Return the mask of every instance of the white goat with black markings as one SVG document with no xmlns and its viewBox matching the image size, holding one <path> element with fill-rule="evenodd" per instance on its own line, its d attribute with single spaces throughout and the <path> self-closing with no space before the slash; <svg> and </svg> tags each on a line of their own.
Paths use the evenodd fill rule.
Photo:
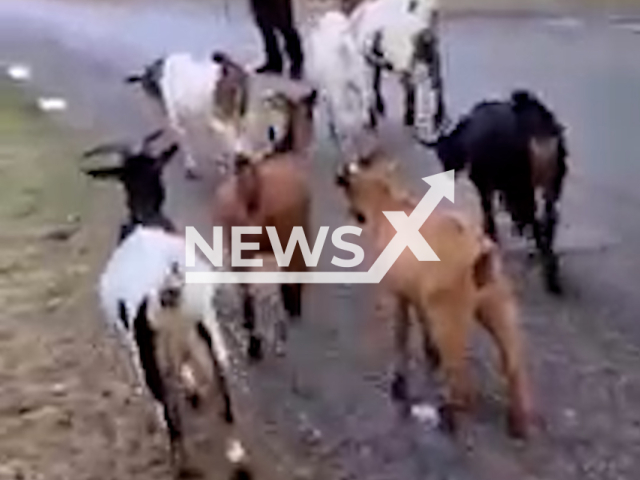
<svg viewBox="0 0 640 480">
<path fill-rule="evenodd" d="M 344 118 L 357 118 L 361 125 L 366 117 L 373 128 L 377 125 L 377 114 L 384 115 L 386 109 L 381 90 L 382 73 L 387 70 L 398 75 L 404 90 L 404 123 L 408 126 L 415 126 L 418 89 L 420 81 L 419 66 L 426 67 L 429 77 L 429 91 L 426 99 L 431 117 L 431 130 L 433 134 L 440 130 L 446 117 L 442 82 L 438 33 L 438 10 L 435 0 L 366 0 L 360 1 L 343 2 L 343 11 L 332 11 L 325 14 L 318 22 L 311 34 L 310 44 L 312 77 L 318 84 L 329 105 L 332 125 L 338 128 L 344 125 Z M 352 133 L 348 131 L 342 135 L 347 136 Z"/>
<path fill-rule="evenodd" d="M 179 140 L 183 151 L 187 178 L 194 178 L 198 176 L 194 143 L 196 135 L 213 133 L 219 142 L 222 157 L 232 150 L 235 140 L 235 126 L 239 118 L 243 116 L 246 110 L 249 85 L 248 74 L 226 54 L 216 51 L 209 60 L 198 60 L 188 53 L 172 53 L 156 60 L 144 68 L 143 72 L 126 78 L 127 83 L 140 83 L 143 90 L 150 98 L 158 102 L 166 115 L 169 123 Z"/>
<path fill-rule="evenodd" d="M 354 25 L 358 43 L 371 67 L 375 106 L 377 112 L 384 115 L 385 107 L 381 92 L 382 71 L 387 70 L 398 75 L 404 91 L 404 123 L 408 126 L 415 125 L 417 96 L 420 76 L 418 70 L 419 65 L 427 68 L 430 82 L 430 89 L 426 98 L 430 111 L 433 131 L 439 130 L 445 119 L 445 110 L 441 68 L 438 27 L 439 23 L 439 14 L 437 0 L 375 0 L 361 2 L 351 13 L 351 18 Z"/>
<path fill-rule="evenodd" d="M 203 402 L 217 405 L 220 412 L 220 428 L 225 430 L 227 441 L 227 457 L 232 467 L 231 479 L 252 478 L 248 470 L 243 466 L 245 454 L 241 443 L 233 436 L 234 416 L 226 378 L 229 362 L 229 355 L 216 313 L 214 302 L 217 286 L 213 284 L 188 284 L 184 283 L 186 240 L 174 232 L 173 226 L 161 212 L 165 190 L 161 178 L 162 170 L 177 148 L 175 145 L 158 155 L 152 154 L 146 141 L 142 151 L 111 144 L 92 150 L 92 154 L 116 153 L 122 157 L 119 165 L 85 170 L 92 177 L 118 180 L 124 184 L 131 218 L 137 221 L 127 223 L 121 231 L 120 243 L 111 256 L 100 278 L 99 289 L 100 303 L 107 323 L 114 328 L 130 351 L 141 383 L 145 384 L 158 405 L 169 436 L 173 464 L 178 475 L 192 473 L 184 441 L 182 405 L 185 399 L 195 409 Z M 198 271 L 211 271 L 211 265 L 198 259 L 194 268 Z"/>
</svg>

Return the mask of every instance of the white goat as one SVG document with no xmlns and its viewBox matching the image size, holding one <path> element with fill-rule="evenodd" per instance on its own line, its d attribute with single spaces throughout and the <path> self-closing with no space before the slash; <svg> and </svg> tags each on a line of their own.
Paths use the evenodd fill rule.
<svg viewBox="0 0 640 480">
<path fill-rule="evenodd" d="M 437 32 L 437 6 L 434 0 L 373 0 L 359 3 L 348 13 L 334 11 L 326 13 L 318 22 L 310 37 L 312 74 L 328 102 L 332 125 L 344 128 L 345 119 L 355 118 L 359 121 L 366 117 L 370 119 L 370 126 L 376 126 L 374 111 L 384 115 L 385 107 L 381 92 L 382 70 L 389 70 L 399 75 L 405 92 L 405 104 L 404 123 L 411 126 L 415 124 L 416 92 L 419 76 L 416 68 L 422 64 L 428 68 L 432 93 L 427 97 L 432 115 L 432 126 L 434 131 L 439 129 L 445 116 L 440 67 Z"/>
<path fill-rule="evenodd" d="M 327 110 L 330 131 L 334 139 L 344 153 L 348 155 L 353 147 L 354 139 L 360 132 L 369 128 L 372 120 L 373 93 L 365 59 L 361 53 L 349 19 L 344 13 L 337 11 L 330 11 L 320 18 L 309 38 L 310 58 L 308 72 L 313 82 L 319 87 L 321 99 Z"/>
<path fill-rule="evenodd" d="M 240 116 L 244 113 L 248 91 L 247 76 L 243 69 L 223 53 L 214 53 L 211 59 L 206 61 L 198 60 L 188 53 L 172 53 L 146 66 L 142 74 L 130 76 L 125 80 L 129 83 L 140 83 L 145 93 L 160 104 L 167 116 L 170 125 L 178 137 L 183 151 L 187 176 L 194 179 L 197 175 L 197 165 L 193 145 L 197 134 L 210 133 L 217 134 L 223 156 L 233 149 L 234 141 L 233 119 Z"/>
<path fill-rule="evenodd" d="M 86 174 L 94 178 L 115 180 L 123 184 L 130 216 L 120 230 L 120 242 L 110 258 L 101 276 L 99 286 L 100 303 L 107 323 L 118 332 L 131 353 L 140 382 L 147 386 L 157 403 L 168 432 L 174 464 L 180 474 L 189 470 L 183 439 L 181 399 L 189 399 L 195 407 L 201 399 L 213 401 L 220 406 L 221 428 L 232 434 L 234 419 L 226 378 L 229 367 L 229 354 L 218 321 L 214 303 L 217 287 L 213 284 L 184 284 L 186 240 L 176 234 L 174 223 L 163 214 L 164 191 L 161 172 L 178 149 L 173 145 L 158 154 L 152 151 L 151 143 L 159 136 L 159 132 L 146 137 L 140 149 L 123 144 L 109 144 L 94 148 L 85 155 L 116 154 L 120 156 L 120 165 L 85 170 Z M 238 441 L 227 435 L 234 458 L 226 456 L 232 464 L 237 463 L 237 451 L 242 449 Z M 210 264 L 198 259 L 195 266 L 196 271 L 213 271 Z"/>
<path fill-rule="evenodd" d="M 445 116 L 442 86 L 438 34 L 438 7 L 437 0 L 375 0 L 362 2 L 354 9 L 351 16 L 359 47 L 373 68 L 373 86 L 376 110 L 383 115 L 385 108 L 381 93 L 381 76 L 384 69 L 398 74 L 405 93 L 405 103 L 404 124 L 412 127 L 415 123 L 416 98 L 419 76 L 416 68 L 421 65 L 427 68 L 430 81 L 430 92 L 426 99 L 432 116 L 432 126 L 435 131 L 440 128 Z"/>
<path fill-rule="evenodd" d="M 102 310 L 109 325 L 116 328 L 130 351 L 141 383 L 146 384 L 157 403 L 169 435 L 175 465 L 182 473 L 187 467 L 183 443 L 182 420 L 176 394 L 184 393 L 195 405 L 204 398 L 215 398 L 221 407 L 221 415 L 230 431 L 234 420 L 225 374 L 229 367 L 229 353 L 217 317 L 213 301 L 218 287 L 212 284 L 184 284 L 183 277 L 186 268 L 184 263 L 186 243 L 182 237 L 155 227 L 138 226 L 114 251 L 100 279 L 99 291 Z M 195 271 L 211 271 L 210 264 L 197 259 Z M 243 449 L 238 440 L 230 437 L 227 451 Z M 238 463 L 238 458 L 231 458 L 227 458 L 233 463 Z"/>
</svg>

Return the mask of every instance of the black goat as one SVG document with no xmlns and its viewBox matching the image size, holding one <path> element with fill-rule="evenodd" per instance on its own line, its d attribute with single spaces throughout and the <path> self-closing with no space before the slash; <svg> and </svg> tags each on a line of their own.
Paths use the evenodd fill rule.
<svg viewBox="0 0 640 480">
<path fill-rule="evenodd" d="M 151 151 L 152 143 L 164 133 L 160 130 L 145 137 L 140 146 L 136 149 L 125 143 L 111 143 L 98 146 L 84 153 L 85 158 L 100 155 L 114 154 L 120 157 L 121 161 L 118 165 L 84 170 L 85 174 L 97 179 L 111 179 L 119 180 L 124 187 L 129 218 L 121 227 L 119 242 L 125 239 L 137 225 L 158 226 L 170 232 L 175 232 L 175 227 L 171 221 L 162 211 L 165 199 L 165 189 L 162 178 L 163 169 L 173 157 L 178 150 L 177 144 L 173 144 L 155 156 Z"/>
<path fill-rule="evenodd" d="M 529 91 L 520 90 L 513 92 L 509 101 L 481 102 L 462 118 L 452 131 L 429 145 L 434 147 L 445 170 L 453 169 L 459 171 L 468 166 L 470 179 L 478 189 L 484 213 L 486 232 L 496 239 L 496 230 L 493 212 L 493 192 L 501 192 L 506 207 L 520 232 L 527 226 L 531 226 L 532 233 L 543 260 L 546 284 L 549 291 L 559 294 L 558 261 L 553 246 L 558 215 L 557 208 L 567 170 L 566 158 L 568 154 L 564 136 L 564 128 L 549 109 Z M 539 189 L 544 199 L 544 217 L 540 220 L 536 216 L 537 205 L 535 195 Z"/>
</svg>

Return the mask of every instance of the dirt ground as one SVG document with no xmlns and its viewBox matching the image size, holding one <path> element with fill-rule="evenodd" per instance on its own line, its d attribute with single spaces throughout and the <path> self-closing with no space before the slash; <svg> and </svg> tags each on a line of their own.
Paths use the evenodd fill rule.
<svg viewBox="0 0 640 480">
<path fill-rule="evenodd" d="M 503 94 L 515 86 L 528 86 L 541 94 L 568 126 L 572 168 L 563 201 L 558 243 L 568 294 L 559 300 L 544 293 L 536 265 L 526 261 L 522 245 L 505 244 L 520 298 L 536 397 L 547 428 L 525 446 L 505 438 L 502 384 L 493 363 L 495 357 L 481 337 L 471 359 L 481 395 L 479 411 L 471 417 L 469 438 L 459 444 L 420 423 L 400 424 L 388 399 L 389 336 L 386 327 L 369 310 L 374 292 L 366 288 L 340 285 L 310 287 L 302 325 L 292 329 L 285 358 L 269 358 L 264 364 L 234 371 L 234 388 L 253 443 L 261 449 L 265 465 L 278 468 L 277 480 L 446 480 L 636 480 L 640 467 L 640 342 L 638 285 L 640 265 L 637 126 L 640 122 L 638 39 L 633 22 L 625 28 L 588 12 L 572 21 L 549 22 L 543 18 L 457 18 L 445 24 L 447 94 L 456 115 L 479 99 Z M 0 3 L 0 49 L 10 59 L 32 64 L 35 74 L 28 91 L 67 97 L 74 130 L 50 121 L 33 108 L 31 98 L 0 85 L 0 479 L 167 479 L 167 448 L 150 402 L 137 393 L 126 354 L 102 327 L 94 291 L 97 274 L 113 244 L 123 199 L 115 187 L 91 185 L 78 173 L 78 153 L 97 139 L 137 138 L 158 124 L 146 122 L 149 103 L 121 84 L 123 76 L 168 49 L 208 52 L 213 44 L 228 48 L 244 61 L 260 57 L 259 43 L 245 8 L 239 6 L 226 18 L 209 5 L 183 9 L 183 2 L 130 2 L 131 8 L 41 8 L 44 2 L 14 1 L 7 18 L 1 15 L 9 0 Z M 315 223 L 335 228 L 347 221 L 342 197 L 332 190 L 337 159 L 321 127 L 312 169 Z M 179 161 L 168 172 L 169 212 L 184 224 L 208 224 L 208 185 L 185 182 Z M 398 102 L 389 102 L 394 111 L 383 138 L 401 161 L 404 174 L 423 192 L 422 177 L 439 171 L 437 160 L 412 143 L 400 127 Z M 418 360 L 411 366 L 417 399 L 432 403 L 436 390 Z"/>
<path fill-rule="evenodd" d="M 86 183 L 79 175 L 77 151 L 73 133 L 55 125 L 36 110 L 34 105 L 14 89 L 0 82 L 0 448 L 0 479 L 83 479 L 168 478 L 164 437 L 157 432 L 155 411 L 135 390 L 127 360 L 95 317 L 95 276 L 100 254 L 114 238 L 114 232 L 109 220 L 109 203 L 97 192 L 103 224 L 91 222 L 92 205 L 87 204 Z"/>
</svg>

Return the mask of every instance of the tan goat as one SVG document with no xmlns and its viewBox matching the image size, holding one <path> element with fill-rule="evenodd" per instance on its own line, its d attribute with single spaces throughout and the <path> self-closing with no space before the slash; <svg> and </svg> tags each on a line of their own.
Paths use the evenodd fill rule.
<svg viewBox="0 0 640 480">
<path fill-rule="evenodd" d="M 440 262 L 421 262 L 406 248 L 382 281 L 383 285 L 392 295 L 397 303 L 397 316 L 394 332 L 397 357 L 391 391 L 393 398 L 406 408 L 408 404 L 407 383 L 409 308 L 415 308 L 422 331 L 426 356 L 442 368 L 447 389 L 445 401 L 441 410 L 444 426 L 455 431 L 460 413 L 471 408 L 472 393 L 468 375 L 467 352 L 471 331 L 476 320 L 489 333 L 498 348 L 509 395 L 509 430 L 512 435 L 523 437 L 527 435 L 529 415 L 531 410 L 529 389 L 522 357 L 522 342 L 519 331 L 517 306 L 494 245 L 482 232 L 458 213 L 436 209 L 420 229 L 422 235 L 440 258 Z M 394 178 L 392 163 L 373 157 L 346 165 L 336 179 L 349 200 L 349 210 L 368 232 L 374 248 L 379 254 L 397 233 L 384 215 L 383 211 L 404 211 L 408 216 L 418 204 Z"/>
<path fill-rule="evenodd" d="M 284 248 L 288 243 L 294 227 L 302 227 L 306 237 L 308 231 L 311 200 L 306 176 L 301 165 L 311 138 L 313 125 L 313 107 L 316 92 L 312 92 L 306 97 L 294 100 L 278 93 L 271 101 L 284 113 L 281 117 L 286 119 L 284 129 L 273 137 L 276 141 L 268 153 L 257 158 L 253 151 L 238 156 L 235 163 L 235 172 L 219 188 L 215 195 L 216 217 L 215 224 L 222 226 L 226 236 L 225 244 L 230 246 L 232 227 L 241 226 L 262 227 L 261 234 L 243 236 L 247 242 L 259 243 L 259 248 L 248 253 L 252 258 L 273 255 L 273 248 L 265 227 L 275 227 L 280 244 Z M 248 355 L 255 360 L 261 358 L 261 340 L 255 331 L 255 321 L 254 302 L 248 285 L 241 285 L 244 308 L 244 325 L 249 334 Z M 282 284 L 281 291 L 283 304 L 290 317 L 296 318 L 301 316 L 302 285 L 298 284 Z M 283 268 L 287 271 L 304 271 L 306 267 L 299 244 L 297 245 L 289 265 Z M 279 331 L 282 341 L 285 334 L 284 324 L 279 324 Z"/>
</svg>

